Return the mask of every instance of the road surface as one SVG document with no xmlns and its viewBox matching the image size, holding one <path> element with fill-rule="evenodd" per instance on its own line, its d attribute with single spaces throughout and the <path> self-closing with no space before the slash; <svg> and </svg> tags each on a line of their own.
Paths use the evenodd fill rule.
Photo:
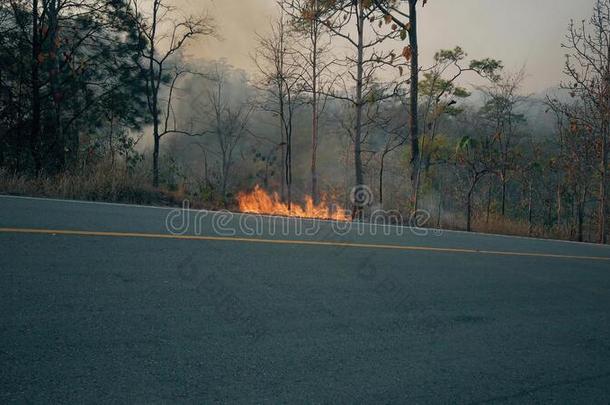
<svg viewBox="0 0 610 405">
<path fill-rule="evenodd" d="M 178 211 L 172 209 L 9 197 L 0 197 L 0 402 L 55 403 L 124 402 L 373 403 L 608 403 L 610 399 L 610 247 L 455 232 L 439 233 L 391 227 L 346 230 L 324 221 L 291 222 L 277 218 Z"/>
</svg>

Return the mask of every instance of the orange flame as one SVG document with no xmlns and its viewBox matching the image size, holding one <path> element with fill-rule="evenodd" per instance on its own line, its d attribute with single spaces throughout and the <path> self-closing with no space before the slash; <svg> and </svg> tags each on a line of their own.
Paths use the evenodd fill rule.
<svg viewBox="0 0 610 405">
<path fill-rule="evenodd" d="M 290 210 L 287 203 L 282 202 L 279 196 L 276 192 L 269 194 L 257 184 L 251 193 L 240 192 L 237 196 L 240 211 L 246 213 L 266 214 L 293 217 L 327 219 L 343 221 L 350 221 L 351 217 L 346 210 L 341 208 L 335 204 L 329 204 L 325 195 L 319 204 L 314 204 L 312 196 L 305 196 L 305 202 L 304 206 L 299 205 L 292 202 Z"/>
</svg>

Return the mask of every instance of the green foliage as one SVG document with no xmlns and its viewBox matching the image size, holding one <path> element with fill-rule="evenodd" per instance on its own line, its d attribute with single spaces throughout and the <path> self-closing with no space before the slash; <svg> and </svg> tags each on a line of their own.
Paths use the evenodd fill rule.
<svg viewBox="0 0 610 405">
<path fill-rule="evenodd" d="M 62 2 L 44 2 L 38 12 L 40 19 L 40 50 L 35 65 L 32 61 L 32 12 L 30 3 L 20 2 L 0 5 L 0 132 L 3 146 L 0 150 L 0 164 L 18 171 L 34 172 L 36 168 L 48 173 L 55 173 L 74 166 L 83 151 L 82 142 L 85 133 L 88 145 L 91 138 L 100 138 L 99 145 L 110 145 L 100 139 L 106 137 L 108 125 L 138 129 L 147 123 L 144 113 L 146 108 L 145 83 L 141 69 L 136 69 L 137 55 L 142 44 L 128 16 L 126 2 L 118 0 L 103 2 L 84 0 L 73 6 Z M 33 66 L 38 72 L 38 89 L 40 97 L 33 101 Z M 42 136 L 36 139 L 30 135 L 33 127 L 39 127 Z M 35 120 L 34 110 L 35 102 L 40 106 L 40 121 Z M 122 148 L 133 145 L 126 141 Z"/>
<path fill-rule="evenodd" d="M 443 64 L 448 62 L 452 63 L 456 63 L 462 61 L 467 55 L 461 47 L 457 46 L 453 49 L 447 49 L 441 50 L 435 53 L 434 58 L 434 62 Z"/>
<path fill-rule="evenodd" d="M 501 61 L 496 60 L 494 59 L 487 58 L 480 60 L 472 60 L 469 65 L 469 68 L 475 71 L 481 75 L 490 79 L 493 81 L 498 81 L 501 77 L 498 72 L 503 69 L 503 65 Z"/>
</svg>

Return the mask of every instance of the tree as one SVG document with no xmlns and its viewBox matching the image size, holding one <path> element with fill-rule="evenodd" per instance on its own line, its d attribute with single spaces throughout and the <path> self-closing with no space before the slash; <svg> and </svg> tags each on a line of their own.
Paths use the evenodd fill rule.
<svg viewBox="0 0 610 405">
<path fill-rule="evenodd" d="M 293 123 L 295 111 L 300 104 L 300 96 L 302 92 L 302 84 L 300 80 L 301 69 L 295 59 L 295 51 L 289 44 L 293 38 L 293 34 L 286 22 L 283 12 L 280 17 L 272 23 L 271 30 L 267 36 L 259 35 L 258 40 L 259 44 L 254 58 L 260 77 L 261 89 L 266 93 L 267 98 L 262 105 L 264 109 L 273 113 L 279 118 L 280 138 L 280 145 L 282 152 L 282 178 L 281 195 L 283 200 L 287 202 L 290 210 L 292 202 L 292 164 L 293 148 L 292 137 L 294 128 Z M 284 192 L 284 183 L 286 185 L 287 197 Z"/>
<path fill-rule="evenodd" d="M 488 58 L 480 60 L 472 60 L 464 66 L 464 61 L 468 55 L 458 46 L 453 49 L 439 50 L 434 56 L 434 64 L 424 75 L 424 79 L 419 84 L 419 92 L 423 108 L 421 109 L 424 129 L 420 134 L 419 145 L 420 155 L 416 167 L 415 189 L 413 194 L 414 210 L 418 210 L 419 192 L 421 185 L 422 167 L 427 171 L 431 164 L 431 155 L 440 124 L 443 118 L 449 116 L 455 116 L 462 111 L 457 105 L 459 100 L 469 97 L 470 93 L 465 89 L 456 85 L 457 80 L 467 73 L 473 73 L 481 77 L 488 79 L 493 83 L 500 79 L 498 73 L 503 67 L 500 61 Z"/>
<path fill-rule="evenodd" d="M 32 43 L 31 76 L 32 98 L 31 115 L 32 119 L 31 126 L 30 141 L 36 176 L 39 174 L 42 168 L 42 162 L 39 143 L 41 128 L 41 113 L 40 92 L 39 67 L 41 42 L 41 31 L 39 27 L 39 4 L 38 0 L 32 0 L 32 34 L 31 39 Z"/>
<path fill-rule="evenodd" d="M 294 34 L 302 41 L 302 45 L 294 49 L 299 61 L 304 63 L 299 74 L 303 87 L 303 91 L 311 95 L 311 155 L 310 164 L 311 186 L 311 194 L 314 205 L 319 202 L 318 176 L 317 165 L 317 155 L 319 139 L 320 116 L 326 104 L 329 84 L 328 74 L 332 62 L 328 62 L 326 58 L 330 45 L 324 25 L 320 19 L 327 9 L 324 0 L 282 0 L 279 6 L 293 19 L 292 23 L 295 29 Z"/>
<path fill-rule="evenodd" d="M 186 133 L 186 131 L 175 129 L 160 130 L 163 117 L 168 124 L 172 101 L 173 89 L 179 77 L 185 72 L 181 69 L 176 68 L 176 63 L 172 58 L 178 57 L 178 53 L 188 42 L 197 37 L 214 35 L 216 31 L 213 20 L 207 16 L 194 16 L 182 17 L 175 7 L 168 5 L 167 0 L 153 0 L 148 13 L 144 11 L 144 6 L 149 3 L 142 0 L 130 0 L 134 12 L 132 20 L 136 26 L 141 40 L 146 44 L 140 48 L 140 69 L 146 74 L 146 85 L 148 109 L 153 125 L 153 178 L 152 183 L 154 187 L 159 187 L 159 166 L 160 142 L 162 137 L 171 133 Z M 162 101 L 162 89 L 170 83 L 168 100 Z"/>
<path fill-rule="evenodd" d="M 480 140 L 469 136 L 464 136 L 459 142 L 456 148 L 455 158 L 455 162 L 458 167 L 465 171 L 467 183 L 466 198 L 466 208 L 467 230 L 469 233 L 471 230 L 473 197 L 477 186 L 482 179 L 490 173 L 489 163 L 486 159 L 488 145 Z"/>
<path fill-rule="evenodd" d="M 584 123 L 580 117 L 593 117 L 594 113 L 586 110 L 588 106 L 579 103 L 561 104 L 558 100 L 550 101 L 550 106 L 555 110 L 558 119 L 557 128 L 557 141 L 560 147 L 552 162 L 553 168 L 561 173 L 561 182 L 565 192 L 558 195 L 558 200 L 567 197 L 575 207 L 576 213 L 574 217 L 577 241 L 584 241 L 583 231 L 587 201 L 592 192 L 592 188 L 595 178 L 592 174 L 596 172 L 596 161 L 598 160 L 599 150 L 598 134 L 595 133 L 593 125 Z"/>
<path fill-rule="evenodd" d="M 420 164 L 419 131 L 419 75 L 420 71 L 419 58 L 418 23 L 418 9 L 417 11 L 418 0 L 372 0 L 375 6 L 383 13 L 386 20 L 392 22 L 402 29 L 401 35 L 404 39 L 405 34 L 408 36 L 409 46 L 404 48 L 403 55 L 410 61 L 410 77 L 409 81 L 410 85 L 409 100 L 409 127 L 411 150 L 411 157 L 410 161 L 411 167 L 412 195 L 413 205 L 415 208 L 416 194 L 419 186 L 417 173 Z M 408 3 L 408 11 L 401 10 L 400 5 L 401 1 Z M 425 6 L 428 0 L 422 0 L 422 6 Z"/>
<path fill-rule="evenodd" d="M 402 71 L 405 62 L 400 60 L 394 51 L 380 50 L 378 46 L 388 40 L 405 39 L 407 32 L 399 30 L 396 24 L 390 26 L 391 20 L 377 9 L 371 1 L 363 0 L 328 1 L 328 7 L 320 18 L 333 36 L 343 39 L 350 49 L 350 53 L 336 65 L 347 69 L 348 81 L 342 74 L 338 77 L 335 87 L 330 96 L 351 104 L 355 110 L 355 120 L 353 134 L 351 132 L 354 148 L 355 186 L 353 196 L 361 196 L 366 194 L 357 191 L 364 187 L 364 177 L 362 151 L 365 107 L 371 102 L 375 103 L 397 95 L 402 82 L 387 83 L 380 86 L 380 81 L 376 80 L 376 76 L 384 67 L 394 71 L 398 68 Z M 361 217 L 364 202 L 355 199 L 352 212 L 355 218 Z M 406 60 L 410 59 L 410 53 L 405 46 L 402 54 Z M 356 30 L 356 40 L 351 37 L 350 30 Z"/>
<path fill-rule="evenodd" d="M 608 145 L 610 134 L 610 0 L 596 0 L 593 14 L 589 21 L 578 24 L 572 21 L 569 26 L 565 42 L 561 45 L 567 52 L 564 72 L 568 79 L 563 88 L 569 90 L 572 96 L 579 99 L 589 115 L 571 115 L 572 119 L 577 121 L 582 125 L 590 125 L 597 137 L 599 162 L 598 167 L 599 176 L 598 241 L 602 243 L 607 243 L 608 227 Z M 556 107 L 562 108 L 555 103 Z"/>
<path fill-rule="evenodd" d="M 371 0 L 375 7 L 383 13 L 386 21 L 392 22 L 401 29 L 401 37 L 408 36 L 409 45 L 403 49 L 403 54 L 410 62 L 409 121 L 409 130 L 411 149 L 411 157 L 410 161 L 411 171 L 411 197 L 413 208 L 417 211 L 418 199 L 418 194 L 420 186 L 421 163 L 420 140 L 420 116 L 419 112 L 420 86 L 419 76 L 420 72 L 418 26 L 418 0 Z M 451 66 L 457 68 L 456 76 L 448 81 L 449 86 L 465 71 L 473 71 L 481 75 L 487 75 L 491 78 L 495 76 L 495 71 L 502 68 L 501 62 L 492 59 L 476 60 L 471 61 L 469 67 L 464 69 L 458 65 L 465 55 L 457 46 L 454 51 L 442 51 L 435 56 L 437 65 Z M 428 0 L 422 0 L 421 4 L 423 8 L 427 4 Z M 400 6 L 407 2 L 407 10 Z"/>
<path fill-rule="evenodd" d="M 384 196 L 384 177 L 387 157 L 393 152 L 405 144 L 407 139 L 404 135 L 404 122 L 396 117 L 401 117 L 396 110 L 396 107 L 400 108 L 403 107 L 399 105 L 386 108 L 386 113 L 382 116 L 377 118 L 377 127 L 383 132 L 385 139 L 378 153 L 379 157 L 378 192 L 378 203 L 383 210 Z"/>
<path fill-rule="evenodd" d="M 15 108 L 15 120 L 7 132 L 15 132 L 20 139 L 28 131 L 28 148 L 20 148 L 22 158 L 24 149 L 29 151 L 29 156 L 17 164 L 38 175 L 43 172 L 53 174 L 74 166 L 78 158 L 81 133 L 96 134 L 101 126 L 100 122 L 111 100 L 121 88 L 133 98 L 132 109 L 116 112 L 122 119 L 129 115 L 141 115 L 142 78 L 135 67 L 134 56 L 137 52 L 138 42 L 132 26 L 126 23 L 126 5 L 122 2 L 99 2 L 91 0 L 67 1 L 51 0 L 29 2 L 12 0 L 9 7 L 3 4 L 0 9 L 9 29 L 7 33 L 15 42 L 11 45 L 0 40 L 0 71 L 5 71 L 4 88 L 9 89 L 11 108 Z M 3 67 L 12 60 L 18 62 L 12 69 Z M 22 144 L 18 138 L 9 142 L 15 146 Z"/>
<path fill-rule="evenodd" d="M 219 159 L 220 172 L 219 187 L 223 202 L 227 204 L 227 190 L 235 161 L 235 154 L 246 134 L 251 114 L 254 108 L 251 98 L 248 94 L 241 94 L 239 86 L 245 82 L 245 76 L 243 72 L 235 71 L 220 63 L 216 63 L 203 75 L 207 83 L 202 93 L 197 97 L 201 101 L 196 103 L 200 116 L 205 118 L 196 123 L 201 129 L 196 136 L 205 137 L 211 135 L 216 145 L 216 155 Z"/>
<path fill-rule="evenodd" d="M 516 163 L 515 150 L 518 140 L 518 127 L 525 122 L 525 116 L 517 111 L 528 98 L 518 94 L 525 74 L 523 70 L 514 75 L 508 75 L 493 81 L 491 85 L 481 88 L 486 98 L 485 103 L 482 109 L 483 116 L 486 120 L 490 130 L 493 134 L 492 144 L 498 151 L 497 166 L 495 172 L 500 182 L 501 195 L 500 199 L 501 205 L 501 214 L 504 218 L 506 212 L 507 186 L 511 175 L 515 170 Z"/>
</svg>

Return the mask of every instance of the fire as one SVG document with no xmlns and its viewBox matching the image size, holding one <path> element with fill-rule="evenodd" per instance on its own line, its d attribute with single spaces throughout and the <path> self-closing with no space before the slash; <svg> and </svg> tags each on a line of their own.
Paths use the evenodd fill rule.
<svg viewBox="0 0 610 405">
<path fill-rule="evenodd" d="M 256 185 L 253 191 L 248 193 L 244 192 L 240 192 L 237 196 L 240 211 L 246 213 L 266 214 L 293 217 L 327 219 L 343 221 L 349 221 L 351 218 L 346 211 L 335 204 L 331 203 L 329 204 L 326 197 L 323 197 L 321 202 L 315 205 L 311 196 L 306 196 L 304 206 L 292 202 L 290 210 L 287 203 L 282 202 L 279 196 L 276 192 L 270 194 L 263 190 L 260 186 Z"/>
</svg>

